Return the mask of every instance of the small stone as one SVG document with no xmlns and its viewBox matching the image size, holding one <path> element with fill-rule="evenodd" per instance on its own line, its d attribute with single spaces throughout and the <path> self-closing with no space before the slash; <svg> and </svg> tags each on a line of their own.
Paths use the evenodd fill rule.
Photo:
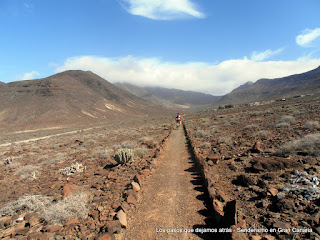
<svg viewBox="0 0 320 240">
<path fill-rule="evenodd" d="M 74 225 L 78 223 L 79 221 L 79 219 L 78 218 L 75 218 L 71 219 L 65 223 L 64 222 L 64 226 L 68 226 L 74 224 Z"/>
<path fill-rule="evenodd" d="M 277 228 L 278 230 L 278 228 L 285 229 L 291 229 L 291 224 L 286 222 L 277 222 L 273 224 L 273 228 Z M 288 234 L 291 232 L 285 232 L 284 233 Z"/>
<path fill-rule="evenodd" d="M 113 240 L 113 239 L 109 233 L 107 233 L 102 235 L 101 235 L 96 238 L 96 240 Z"/>
<path fill-rule="evenodd" d="M 208 164 L 210 165 L 209 162 L 210 161 L 214 164 L 218 164 L 220 161 L 221 157 L 218 155 L 211 155 L 207 157 Z"/>
<path fill-rule="evenodd" d="M 126 228 L 127 226 L 127 220 L 126 213 L 122 210 L 120 210 L 117 214 L 117 218 L 118 218 L 120 222 L 122 227 Z"/>
<path fill-rule="evenodd" d="M 142 179 L 140 174 L 136 174 L 133 179 L 133 180 L 139 184 L 141 187 L 142 183 Z"/>
<path fill-rule="evenodd" d="M 212 160 L 208 160 L 207 162 L 209 166 L 214 166 L 214 164 Z"/>
<path fill-rule="evenodd" d="M 316 225 L 318 225 L 320 223 L 319 218 L 320 220 L 320 211 L 319 211 L 316 213 L 312 214 L 310 218 L 315 224 Z"/>
<path fill-rule="evenodd" d="M 94 210 L 90 212 L 89 215 L 90 216 L 95 220 L 97 220 L 99 216 L 99 212 L 96 210 Z"/>
<path fill-rule="evenodd" d="M 319 226 L 315 228 L 315 232 L 319 234 L 320 234 L 320 226 Z"/>
<path fill-rule="evenodd" d="M 22 228 L 24 229 L 19 229 L 15 230 L 15 235 L 25 235 L 31 230 L 28 228 Z"/>
<path fill-rule="evenodd" d="M 12 220 L 12 218 L 10 217 L 5 216 L 5 217 L 0 218 L 0 228 L 4 228 L 10 225 L 10 224 Z"/>
<path fill-rule="evenodd" d="M 130 210 L 130 206 L 127 202 L 123 202 L 121 206 L 122 209 L 126 212 L 128 212 L 129 208 Z"/>
<path fill-rule="evenodd" d="M 276 240 L 276 238 L 275 237 L 270 235 L 266 235 L 265 237 L 264 235 L 264 239 L 269 240 Z"/>
<path fill-rule="evenodd" d="M 146 168 L 140 171 L 141 176 L 142 175 L 145 176 L 149 176 L 151 172 L 150 169 Z"/>
<path fill-rule="evenodd" d="M 111 220 L 113 221 L 108 221 L 106 224 L 106 229 L 108 233 L 117 234 L 121 233 L 121 224 L 119 220 Z"/>
<path fill-rule="evenodd" d="M 108 177 L 107 175 L 108 179 L 117 179 L 117 173 L 115 172 L 109 172 Z"/>
<path fill-rule="evenodd" d="M 51 225 L 43 227 L 42 231 L 43 230 L 45 232 L 58 232 L 61 228 L 62 230 L 62 226 L 58 225 Z"/>
<path fill-rule="evenodd" d="M 261 240 L 262 238 L 262 237 L 258 235 L 254 235 L 253 237 L 252 235 L 250 239 L 253 240 Z"/>
<path fill-rule="evenodd" d="M 270 196 L 274 197 L 277 196 L 278 192 L 278 190 L 274 188 L 270 188 L 269 190 L 268 188 L 268 193 L 267 194 L 270 198 Z"/>
<path fill-rule="evenodd" d="M 129 194 L 127 197 L 126 202 L 127 200 L 127 203 L 135 205 L 137 204 L 137 201 L 133 194 Z"/>
<path fill-rule="evenodd" d="M 132 183 L 131 181 L 132 189 L 135 190 L 137 192 L 141 190 L 139 189 L 141 189 L 139 184 L 138 183 L 133 181 Z"/>
<path fill-rule="evenodd" d="M 252 153 L 261 153 L 262 152 L 261 145 L 261 141 L 257 141 L 250 150 Z"/>
<path fill-rule="evenodd" d="M 3 237 L 11 236 L 14 235 L 15 231 L 15 229 L 16 228 L 12 227 L 7 229 L 3 232 Z"/>
<path fill-rule="evenodd" d="M 80 190 L 80 187 L 74 184 L 68 183 L 64 185 L 63 188 L 62 193 L 61 193 L 64 198 L 69 197 L 74 193 L 75 193 L 75 192 Z"/>
</svg>

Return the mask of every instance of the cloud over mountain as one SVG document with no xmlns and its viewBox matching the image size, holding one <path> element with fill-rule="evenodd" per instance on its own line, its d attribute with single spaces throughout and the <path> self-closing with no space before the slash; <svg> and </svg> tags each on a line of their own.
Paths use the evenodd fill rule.
<svg viewBox="0 0 320 240">
<path fill-rule="evenodd" d="M 117 58 L 113 58 L 90 56 L 80 56 L 67 59 L 62 66 L 56 68 L 56 72 L 61 72 L 67 70 L 91 70 L 111 82 L 126 82 L 141 86 L 159 86 L 178 89 L 198 91 L 215 95 L 222 95 L 227 93 L 242 84 L 248 81 L 255 81 L 261 78 L 275 78 L 287 76 L 293 74 L 305 72 L 320 66 L 320 59 L 303 58 L 293 61 L 273 61 L 257 62 L 247 59 L 249 58 L 227 60 L 217 64 L 203 62 L 175 63 L 162 61 L 157 58 L 139 58 L 131 56 Z"/>
</svg>

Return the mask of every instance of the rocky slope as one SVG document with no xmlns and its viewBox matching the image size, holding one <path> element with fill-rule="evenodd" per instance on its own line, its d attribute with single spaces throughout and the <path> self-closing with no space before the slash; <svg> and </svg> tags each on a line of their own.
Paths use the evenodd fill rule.
<svg viewBox="0 0 320 240">
<path fill-rule="evenodd" d="M 240 107 L 203 113 L 198 115 L 189 115 L 185 121 L 189 140 L 195 156 L 202 168 L 214 208 L 213 216 L 217 226 L 233 228 L 232 239 L 270 239 L 320 239 L 320 224 L 319 220 L 320 212 L 319 204 L 320 194 L 320 166 L 319 161 L 320 147 L 320 134 L 319 113 L 320 100 L 315 96 L 302 98 L 296 98 L 283 102 L 276 102 L 254 107 Z"/>
<path fill-rule="evenodd" d="M 27 128 L 60 127 L 75 125 L 84 125 L 115 121 L 123 121 L 140 117 L 144 117 L 162 115 L 171 112 L 148 102 L 132 94 L 117 87 L 95 74 L 89 71 L 67 71 L 42 79 L 25 81 L 13 82 L 4 85 L 0 85 L 0 128 Z"/>
<path fill-rule="evenodd" d="M 196 109 L 203 105 L 211 104 L 219 100 L 221 96 L 215 96 L 198 92 L 190 91 L 185 91 L 176 89 L 172 89 L 159 87 L 140 87 L 127 83 L 116 83 L 116 85 L 123 89 L 128 91 L 148 101 L 159 105 L 179 108 L 187 108 Z"/>
<path fill-rule="evenodd" d="M 222 97 L 219 102 L 221 104 L 237 104 L 254 102 L 268 100 L 275 100 L 281 98 L 291 97 L 297 95 L 304 95 L 308 94 L 317 93 L 320 91 L 320 67 L 319 67 L 311 71 L 304 73 L 281 78 L 273 79 L 261 79 L 254 83 L 247 83 L 234 90 L 230 93 Z"/>
</svg>

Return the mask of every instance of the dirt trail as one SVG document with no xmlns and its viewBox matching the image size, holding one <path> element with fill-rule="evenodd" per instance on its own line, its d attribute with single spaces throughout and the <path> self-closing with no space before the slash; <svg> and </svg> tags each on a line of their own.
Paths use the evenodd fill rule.
<svg viewBox="0 0 320 240">
<path fill-rule="evenodd" d="M 61 136 L 65 135 L 74 134 L 80 131 L 88 131 L 98 127 L 91 127 L 89 128 L 88 128 L 77 130 L 66 132 L 55 134 L 39 137 L 26 139 L 24 140 L 17 141 L 1 144 L 0 143 L 0 147 L 4 147 L 9 146 L 12 144 L 16 144 L 27 143 L 36 141 L 46 139 L 53 137 Z M 20 132 L 24 132 L 26 131 L 22 131 Z"/>
<path fill-rule="evenodd" d="M 152 176 L 150 176 L 144 185 L 141 194 L 141 199 L 136 208 L 129 213 L 128 226 L 124 239 L 209 239 L 206 234 L 196 233 L 186 233 L 183 229 L 193 229 L 208 228 L 206 223 L 208 212 L 205 205 L 206 201 L 206 195 L 196 168 L 188 152 L 186 141 L 182 127 L 178 130 L 174 130 L 168 140 L 167 147 L 159 160 L 157 169 Z M 167 233 L 168 229 L 178 229 L 183 231 L 176 233 Z"/>
</svg>

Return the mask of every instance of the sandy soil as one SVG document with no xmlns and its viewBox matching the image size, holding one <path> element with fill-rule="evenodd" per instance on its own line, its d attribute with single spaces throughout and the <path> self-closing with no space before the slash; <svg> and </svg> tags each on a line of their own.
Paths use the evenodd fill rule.
<svg viewBox="0 0 320 240">
<path fill-rule="evenodd" d="M 191 158 L 188 151 L 182 126 L 179 130 L 174 130 L 169 138 L 167 146 L 158 163 L 158 168 L 152 176 L 147 181 L 141 193 L 141 199 L 137 206 L 133 211 L 129 213 L 128 228 L 124 239 L 204 239 L 208 237 L 199 233 L 184 232 L 192 229 L 194 231 L 198 228 L 206 228 L 206 217 L 208 212 L 205 205 L 206 199 L 206 195 L 202 186 L 201 179 Z M 172 230 L 177 232 L 169 232 Z"/>
</svg>

